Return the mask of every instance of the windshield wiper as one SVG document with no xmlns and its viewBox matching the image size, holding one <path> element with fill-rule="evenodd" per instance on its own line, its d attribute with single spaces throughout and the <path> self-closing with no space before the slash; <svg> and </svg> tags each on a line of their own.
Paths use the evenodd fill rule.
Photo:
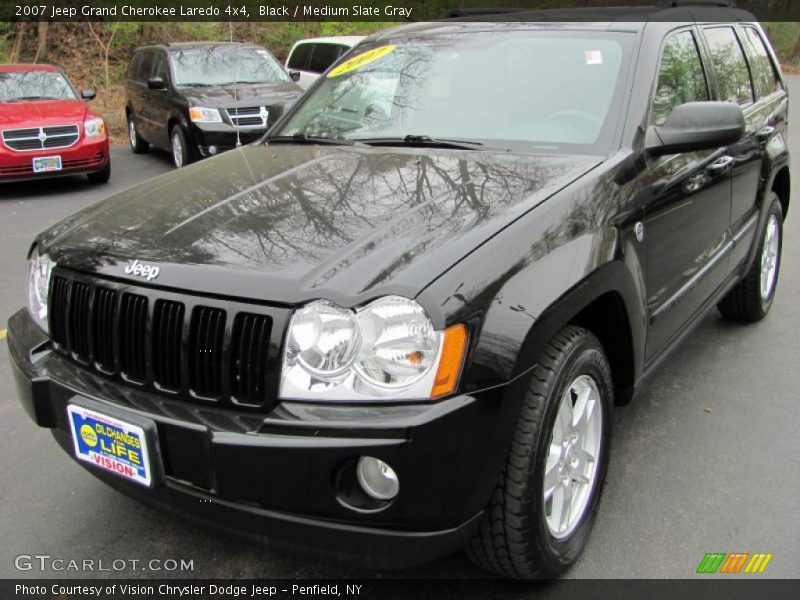
<svg viewBox="0 0 800 600">
<path fill-rule="evenodd" d="M 17 97 L 6 100 L 8 102 L 28 101 L 31 100 L 41 100 L 56 99 L 58 98 L 47 96 L 25 96 L 21 97 Z"/>
<path fill-rule="evenodd" d="M 457 149 L 472 149 L 483 146 L 483 143 L 475 141 L 440 138 L 435 138 L 425 135 L 407 135 L 403 137 L 369 138 L 360 138 L 359 141 L 365 144 L 377 146 L 407 145 L 410 146 L 424 146 Z"/>
<path fill-rule="evenodd" d="M 181 83 L 177 85 L 180 87 L 210 87 L 217 84 L 206 83 L 200 82 L 191 82 L 187 83 Z M 226 84 L 222 84 L 220 85 L 224 85 Z"/>
<path fill-rule="evenodd" d="M 364 143 L 358 140 L 342 138 L 331 138 L 308 136 L 302 133 L 297 133 L 292 135 L 285 135 L 268 137 L 267 140 L 270 143 L 287 143 L 310 144 L 333 145 L 364 145 Z"/>
</svg>

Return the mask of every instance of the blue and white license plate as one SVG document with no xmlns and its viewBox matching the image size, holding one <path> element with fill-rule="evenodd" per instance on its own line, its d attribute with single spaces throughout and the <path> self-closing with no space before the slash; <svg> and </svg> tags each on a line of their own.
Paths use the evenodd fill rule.
<svg viewBox="0 0 800 600">
<path fill-rule="evenodd" d="M 51 156 L 49 157 L 37 157 L 33 158 L 33 173 L 39 173 L 57 171 L 62 170 L 62 163 L 61 156 Z"/>
<path fill-rule="evenodd" d="M 77 458 L 122 477 L 146 486 L 151 485 L 151 470 L 146 439 L 144 430 L 140 427 L 80 406 L 69 404 L 67 409 L 75 452 Z"/>
</svg>

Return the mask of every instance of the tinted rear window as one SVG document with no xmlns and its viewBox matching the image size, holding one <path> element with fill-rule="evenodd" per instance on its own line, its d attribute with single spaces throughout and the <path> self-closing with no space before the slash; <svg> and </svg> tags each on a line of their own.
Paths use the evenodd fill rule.
<svg viewBox="0 0 800 600">
<path fill-rule="evenodd" d="M 762 38 L 756 30 L 750 27 L 744 29 L 747 40 L 748 60 L 749 58 L 754 85 L 758 97 L 764 97 L 780 89 L 780 85 L 771 59 Z"/>
</svg>

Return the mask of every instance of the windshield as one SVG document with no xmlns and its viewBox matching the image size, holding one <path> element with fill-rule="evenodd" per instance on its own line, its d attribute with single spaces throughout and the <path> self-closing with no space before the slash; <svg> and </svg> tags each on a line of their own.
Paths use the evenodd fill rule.
<svg viewBox="0 0 800 600">
<path fill-rule="evenodd" d="M 275 135 L 360 140 L 422 136 L 428 138 L 480 142 L 488 148 L 596 152 L 607 145 L 616 112 L 611 109 L 622 90 L 619 82 L 629 42 L 625 35 L 600 32 L 559 32 L 517 29 L 513 31 L 475 31 L 408 38 L 360 46 L 351 58 L 333 69 Z"/>
<path fill-rule="evenodd" d="M 76 99 L 75 93 L 71 86 L 60 72 L 38 71 L 24 71 L 0 72 L 0 102 L 48 99 Z"/>
<path fill-rule="evenodd" d="M 223 85 L 237 83 L 265 83 L 288 82 L 290 78 L 283 68 L 269 52 L 263 49 L 249 47 L 225 46 L 211 46 L 213 47 L 175 50 L 171 52 L 177 86 L 206 85 Z"/>
</svg>

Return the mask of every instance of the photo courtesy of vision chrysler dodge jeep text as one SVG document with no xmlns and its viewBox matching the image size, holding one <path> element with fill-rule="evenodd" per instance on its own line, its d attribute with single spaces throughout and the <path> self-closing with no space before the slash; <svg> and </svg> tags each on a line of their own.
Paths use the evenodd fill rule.
<svg viewBox="0 0 800 600">
<path fill-rule="evenodd" d="M 368 37 L 317 80 L 260 141 L 130 188 L 53 225 L 35 238 L 29 252 L 29 304 L 8 322 L 8 343 L 22 406 L 68 454 L 106 483 L 145 502 L 255 541 L 332 561 L 383 569 L 413 566 L 464 548 L 474 563 L 499 575 L 527 578 L 559 575 L 579 558 L 597 518 L 616 406 L 627 404 L 644 378 L 713 309 L 736 321 L 757 321 L 768 314 L 777 290 L 784 217 L 789 209 L 788 98 L 778 63 L 760 26 L 745 12 L 687 6 L 606 12 L 608 22 L 543 22 L 540 13 L 487 22 L 491 15 L 401 26 Z"/>
</svg>

